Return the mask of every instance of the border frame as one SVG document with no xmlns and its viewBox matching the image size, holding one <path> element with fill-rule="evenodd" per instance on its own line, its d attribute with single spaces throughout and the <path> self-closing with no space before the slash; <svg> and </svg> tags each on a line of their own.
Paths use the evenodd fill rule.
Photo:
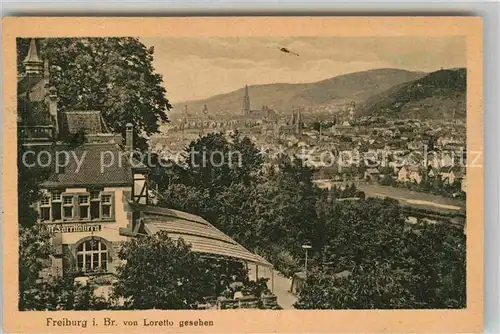
<svg viewBox="0 0 500 334">
<path fill-rule="evenodd" d="M 16 124 L 15 119 L 16 101 L 15 85 L 11 84 L 16 78 L 15 37 L 47 37 L 80 36 L 177 36 L 276 36 L 280 35 L 325 36 L 334 32 L 345 36 L 394 35 L 406 36 L 411 35 L 439 36 L 446 35 L 464 35 L 467 40 L 467 146 L 469 151 L 484 151 L 483 138 L 482 89 L 483 85 L 482 22 L 478 17 L 451 17 L 257 17 L 119 18 L 48 17 L 40 18 L 27 17 L 3 19 L 3 148 L 3 174 L 2 195 L 17 191 L 15 160 L 7 158 L 16 148 Z M 228 312 L 206 311 L 127 311 L 105 312 L 105 316 L 115 319 L 141 319 L 145 317 L 154 320 L 161 320 L 167 317 L 174 322 L 186 318 L 210 318 L 216 325 L 209 332 L 234 332 L 235 325 L 243 325 L 245 332 L 465 332 L 481 331 L 483 319 L 483 166 L 468 170 L 467 218 L 471 221 L 467 224 L 467 308 L 463 310 L 398 310 L 350 311 L 346 310 L 328 311 L 231 311 L 231 317 L 227 317 Z M 4 329 L 9 332 L 81 332 L 79 327 L 44 328 L 46 312 L 21 312 L 17 310 L 17 228 L 15 224 L 3 224 L 3 255 Z M 103 318 L 103 311 L 62 311 L 49 313 L 53 317 L 79 319 Z M 1 212 L 3 222 L 17 221 L 17 198 L 2 196 L 2 207 L 15 209 Z M 162 332 L 206 332 L 199 328 L 184 330 L 177 327 L 162 328 Z M 138 327 L 106 327 L 106 332 L 135 331 Z M 140 327 L 140 332 L 158 332 L 157 328 Z M 103 332 L 103 327 L 86 328 L 86 332 Z M 359 316 L 363 316 L 365 321 L 359 322 Z M 296 312 L 300 312 L 303 317 L 296 317 Z"/>
</svg>

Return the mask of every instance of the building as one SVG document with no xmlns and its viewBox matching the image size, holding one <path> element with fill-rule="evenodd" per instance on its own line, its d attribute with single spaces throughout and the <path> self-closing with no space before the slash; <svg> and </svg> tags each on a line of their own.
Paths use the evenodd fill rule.
<svg viewBox="0 0 500 334">
<path fill-rule="evenodd" d="M 271 108 L 267 105 L 263 105 L 260 110 L 257 109 L 253 110 L 251 109 L 249 92 L 247 84 L 246 86 L 245 84 L 243 100 L 243 105 L 242 109 L 244 118 L 257 119 L 271 121 L 277 121 L 277 115 L 274 109 Z"/>
<path fill-rule="evenodd" d="M 418 184 L 420 184 L 422 180 L 422 178 L 419 167 L 413 166 L 404 166 L 399 169 L 397 176 L 397 180 L 400 182 L 414 182 Z"/>
<path fill-rule="evenodd" d="M 440 174 L 442 181 L 446 184 L 452 185 L 456 182 L 461 182 L 464 175 L 463 170 L 459 167 L 442 167 L 439 174 Z"/>
<path fill-rule="evenodd" d="M 46 225 L 52 233 L 52 242 L 55 250 L 49 268 L 41 273 L 41 279 L 49 279 L 69 272 L 76 273 L 80 282 L 93 275 L 99 275 L 102 286 L 109 288 L 114 279 L 113 275 L 121 263 L 118 254 L 122 244 L 131 238 L 155 233 L 160 230 L 166 230 L 173 239 L 182 238 L 192 245 L 192 250 L 207 256 L 215 255 L 224 257 L 231 261 L 241 261 L 259 266 L 273 267 L 265 259 L 250 252 L 200 217 L 177 211 L 153 206 L 150 196 L 148 168 L 134 157 L 134 129 L 132 124 L 127 124 L 124 138 L 120 135 L 110 133 L 99 110 L 75 110 L 63 112 L 58 110 L 56 90 L 49 85 L 48 62 L 44 64 L 38 55 L 36 44 L 33 39 L 24 64 L 26 72 L 18 78 L 18 121 L 20 145 L 26 155 L 25 166 L 42 168 L 48 175 L 39 185 L 42 193 L 40 200 L 32 205 L 37 213 L 37 223 Z M 43 154 L 45 158 L 44 163 L 34 164 Z"/>
<path fill-rule="evenodd" d="M 378 180 L 380 176 L 380 171 L 376 168 L 367 168 L 364 174 L 364 179 L 367 181 L 371 181 L 371 182 L 375 181 L 379 181 Z"/>
<path fill-rule="evenodd" d="M 354 101 L 350 103 L 347 109 L 349 117 L 349 122 L 352 124 L 354 124 L 355 120 L 355 103 Z"/>
<path fill-rule="evenodd" d="M 467 193 L 467 183 L 466 174 L 464 174 L 462 179 L 461 186 L 461 190 L 465 193 Z"/>
</svg>

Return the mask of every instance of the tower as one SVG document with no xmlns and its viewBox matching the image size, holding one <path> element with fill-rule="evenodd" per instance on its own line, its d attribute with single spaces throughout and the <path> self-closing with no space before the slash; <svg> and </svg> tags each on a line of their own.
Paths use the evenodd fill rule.
<svg viewBox="0 0 500 334">
<path fill-rule="evenodd" d="M 351 123 L 352 124 L 354 120 L 355 116 L 355 102 L 351 102 L 348 108 L 349 116 L 349 120 Z"/>
<path fill-rule="evenodd" d="M 29 48 L 28 53 L 26 57 L 23 62 L 23 64 L 25 67 L 25 73 L 28 75 L 41 75 L 43 74 L 44 66 L 43 62 L 40 58 L 38 54 L 36 43 L 35 38 L 31 39 Z"/>
<path fill-rule="evenodd" d="M 294 107 L 292 110 L 292 114 L 291 118 L 290 125 L 295 125 L 296 123 L 296 112 Z"/>
<path fill-rule="evenodd" d="M 245 85 L 245 92 L 243 100 L 243 114 L 245 115 L 249 115 L 250 113 L 250 100 L 248 91 L 248 87 L 249 86 Z"/>
<path fill-rule="evenodd" d="M 303 135 L 302 134 L 302 125 L 303 123 L 301 111 L 302 108 L 300 106 L 297 111 L 296 122 L 295 124 L 296 128 L 296 134 L 299 136 Z"/>
</svg>

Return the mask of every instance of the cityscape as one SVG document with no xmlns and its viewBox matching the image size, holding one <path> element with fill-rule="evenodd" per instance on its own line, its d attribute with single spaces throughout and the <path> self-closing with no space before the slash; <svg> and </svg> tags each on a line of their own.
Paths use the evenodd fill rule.
<svg viewBox="0 0 500 334">
<path fill-rule="evenodd" d="M 474 161 L 474 152 L 466 152 L 467 76 L 464 40 L 453 36 L 422 39 L 316 38 L 255 38 L 191 40 L 151 38 L 18 38 L 18 182 L 20 258 L 19 265 L 19 310 L 228 309 L 460 309 L 466 306 L 466 202 L 468 161 Z M 398 51 L 397 44 L 414 48 L 414 57 Z"/>
</svg>

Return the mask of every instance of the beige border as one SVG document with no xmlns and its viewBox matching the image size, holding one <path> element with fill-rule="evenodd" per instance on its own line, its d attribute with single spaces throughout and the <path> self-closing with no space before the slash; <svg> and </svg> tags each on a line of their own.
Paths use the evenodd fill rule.
<svg viewBox="0 0 500 334">
<path fill-rule="evenodd" d="M 467 207 L 468 216 L 467 233 L 467 308 L 463 310 L 342 311 L 139 311 L 93 312 L 70 311 L 64 312 L 18 312 L 17 307 L 18 280 L 17 261 L 17 249 L 16 160 L 14 156 L 16 149 L 16 84 L 16 37 L 111 36 L 318 36 L 435 36 L 454 35 L 465 36 L 467 41 L 468 94 L 467 135 L 468 151 L 483 151 L 482 85 L 483 81 L 482 54 L 482 18 L 474 17 L 341 17 L 336 18 L 318 17 L 281 17 L 139 18 L 26 18 L 3 18 L 3 145 L 4 150 L 3 161 L 2 215 L 3 227 L 3 308 L 4 330 L 11 333 L 28 332 L 186 332 L 370 332 L 482 332 L 483 313 L 483 167 L 469 168 Z M 215 326 L 210 328 L 148 327 L 102 326 L 83 329 L 78 327 L 45 327 L 46 316 L 57 317 L 70 317 L 75 320 L 96 318 L 100 323 L 106 315 L 122 323 L 120 319 L 168 319 L 173 321 L 202 319 L 214 321 Z"/>
</svg>

